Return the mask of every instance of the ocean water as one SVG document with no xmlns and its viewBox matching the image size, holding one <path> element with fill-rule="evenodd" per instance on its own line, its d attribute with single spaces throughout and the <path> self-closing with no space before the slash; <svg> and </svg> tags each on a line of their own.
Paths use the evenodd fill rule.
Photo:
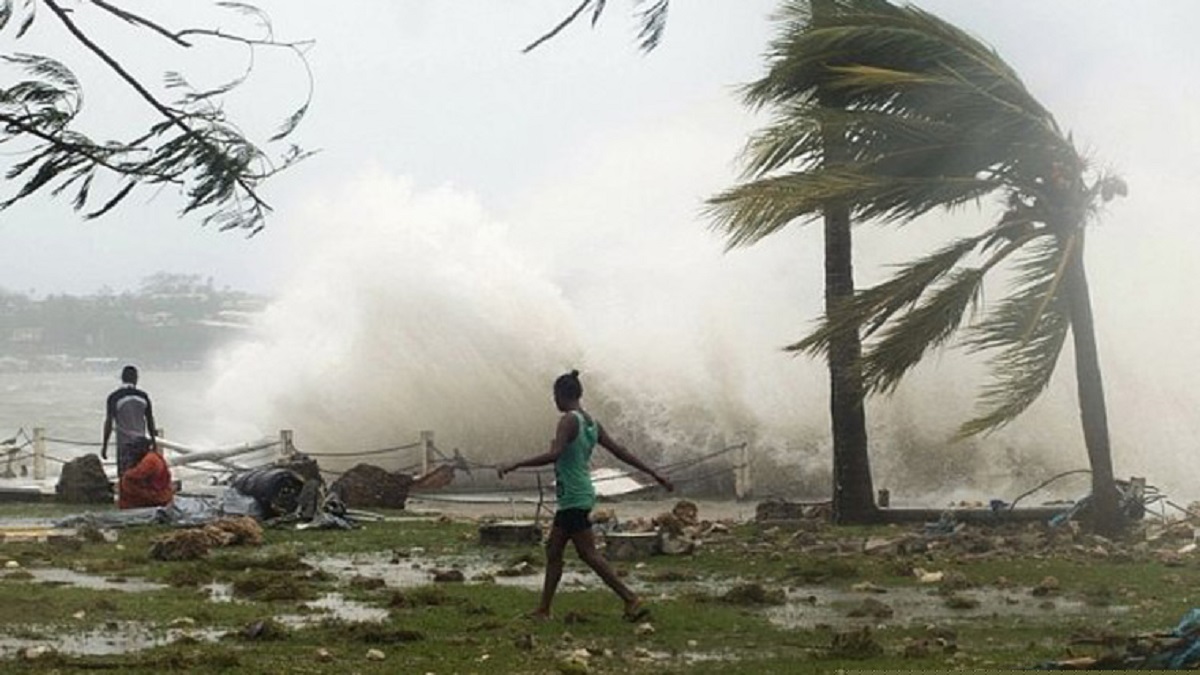
<svg viewBox="0 0 1200 675">
<path fill-rule="evenodd" d="M 0 437 L 8 438 L 21 428 L 31 433 L 34 427 L 44 428 L 48 436 L 67 439 L 97 442 L 101 440 L 105 411 L 105 401 L 109 393 L 120 386 L 119 373 L 75 372 L 50 372 L 46 373 L 0 373 Z M 203 403 L 207 383 L 203 371 L 171 371 L 167 372 L 142 372 L 139 386 L 151 394 L 157 425 L 182 441 L 190 436 L 210 433 L 205 427 L 212 416 Z"/>
</svg>

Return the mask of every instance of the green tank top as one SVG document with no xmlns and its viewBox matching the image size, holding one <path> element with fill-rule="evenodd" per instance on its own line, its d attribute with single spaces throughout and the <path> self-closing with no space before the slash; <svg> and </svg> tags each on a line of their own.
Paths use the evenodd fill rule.
<svg viewBox="0 0 1200 675">
<path fill-rule="evenodd" d="M 592 451 L 597 441 L 599 428 L 595 420 L 591 421 L 578 411 L 572 411 L 577 418 L 578 428 L 576 436 L 566 447 L 555 463 L 557 510 L 580 509 L 591 510 L 594 506 L 596 499 L 595 489 L 590 477 L 589 465 Z"/>
</svg>

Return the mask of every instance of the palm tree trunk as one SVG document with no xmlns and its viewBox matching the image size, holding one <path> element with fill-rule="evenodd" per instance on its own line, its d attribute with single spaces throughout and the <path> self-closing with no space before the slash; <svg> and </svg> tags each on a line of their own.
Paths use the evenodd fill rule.
<svg viewBox="0 0 1200 675">
<path fill-rule="evenodd" d="M 1121 528 L 1119 497 L 1114 480 L 1105 401 L 1088 286 L 1083 260 L 1083 230 L 1077 232 L 1078 239 L 1065 271 L 1064 288 L 1070 316 L 1075 358 L 1077 387 L 1083 432 L 1092 475 L 1092 525 L 1100 532 L 1113 532 Z"/>
<path fill-rule="evenodd" d="M 860 362 L 861 342 L 857 328 L 847 330 L 831 339 L 828 357 L 830 377 L 830 404 L 833 441 L 833 508 L 835 522 L 842 524 L 874 522 L 878 516 L 874 500 L 874 491 L 869 459 L 863 399 L 864 395 Z M 852 240 L 849 209 L 843 206 L 833 206 L 826 209 L 824 216 L 825 282 L 825 304 L 827 316 L 833 316 L 843 304 L 853 299 L 854 289 L 852 258 Z"/>
<path fill-rule="evenodd" d="M 830 379 L 830 404 L 833 450 L 833 520 L 840 524 L 867 523 L 878 519 L 869 459 L 864 407 L 864 391 L 861 367 L 861 342 L 858 328 L 854 327 L 832 337 L 828 355 Z M 852 301 L 855 291 L 852 258 L 852 239 L 850 209 L 844 202 L 824 206 L 825 316 L 833 316 L 843 304 Z M 844 163 L 847 151 L 844 129 L 822 128 L 823 163 L 828 167 Z M 839 10 L 832 0 L 811 0 L 812 22 L 819 23 L 831 17 Z M 818 102 L 825 107 L 840 108 L 848 103 L 838 93 L 818 85 L 815 92 Z"/>
</svg>

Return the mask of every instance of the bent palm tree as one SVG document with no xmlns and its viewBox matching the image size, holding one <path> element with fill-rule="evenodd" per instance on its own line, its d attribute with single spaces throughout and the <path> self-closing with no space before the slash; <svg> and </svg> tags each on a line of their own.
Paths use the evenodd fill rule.
<svg viewBox="0 0 1200 675">
<path fill-rule="evenodd" d="M 1046 388 L 1069 330 L 1073 339 L 1082 424 L 1093 477 L 1093 512 L 1097 526 L 1111 530 L 1119 521 L 1102 386 L 1083 259 L 1084 228 L 1102 202 L 1126 191 L 1121 179 L 1093 172 L 1050 114 L 1028 91 L 1013 70 L 991 49 L 963 31 L 916 7 L 897 7 L 884 0 L 794 0 L 785 4 L 781 16 L 787 28 L 773 46 L 770 73 L 747 90 L 749 102 L 775 105 L 775 121 L 750 141 L 748 180 L 710 200 L 716 225 L 727 233 L 731 247 L 753 243 L 791 223 L 815 219 L 832 204 L 845 204 L 855 219 L 909 221 L 932 210 L 958 206 L 998 192 L 1005 206 L 998 222 L 901 268 L 894 277 L 827 311 L 821 327 L 789 349 L 811 353 L 834 353 L 839 337 L 850 332 L 872 338 L 860 362 L 867 391 L 889 391 L 931 349 L 945 345 L 980 301 L 985 274 L 1007 263 L 1016 271 L 1012 292 L 978 321 L 967 322 L 969 348 L 993 351 L 993 382 L 983 390 L 981 414 L 960 429 L 966 435 L 992 430 L 1014 419 Z M 841 142 L 837 155 L 828 152 L 831 135 Z"/>
</svg>

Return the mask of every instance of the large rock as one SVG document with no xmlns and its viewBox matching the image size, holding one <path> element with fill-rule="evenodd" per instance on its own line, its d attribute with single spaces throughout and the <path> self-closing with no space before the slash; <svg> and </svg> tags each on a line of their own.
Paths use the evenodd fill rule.
<svg viewBox="0 0 1200 675">
<path fill-rule="evenodd" d="M 58 500 L 66 503 L 89 504 L 112 503 L 114 495 L 113 487 L 104 471 L 100 458 L 94 454 L 89 454 L 67 462 L 63 465 L 56 488 Z"/>
<path fill-rule="evenodd" d="M 377 466 L 366 464 L 358 464 L 346 472 L 330 485 L 330 491 L 336 493 L 347 506 L 354 508 L 370 508 L 377 507 L 403 509 L 413 480 L 411 475 L 400 472 L 389 472 Z"/>
</svg>

